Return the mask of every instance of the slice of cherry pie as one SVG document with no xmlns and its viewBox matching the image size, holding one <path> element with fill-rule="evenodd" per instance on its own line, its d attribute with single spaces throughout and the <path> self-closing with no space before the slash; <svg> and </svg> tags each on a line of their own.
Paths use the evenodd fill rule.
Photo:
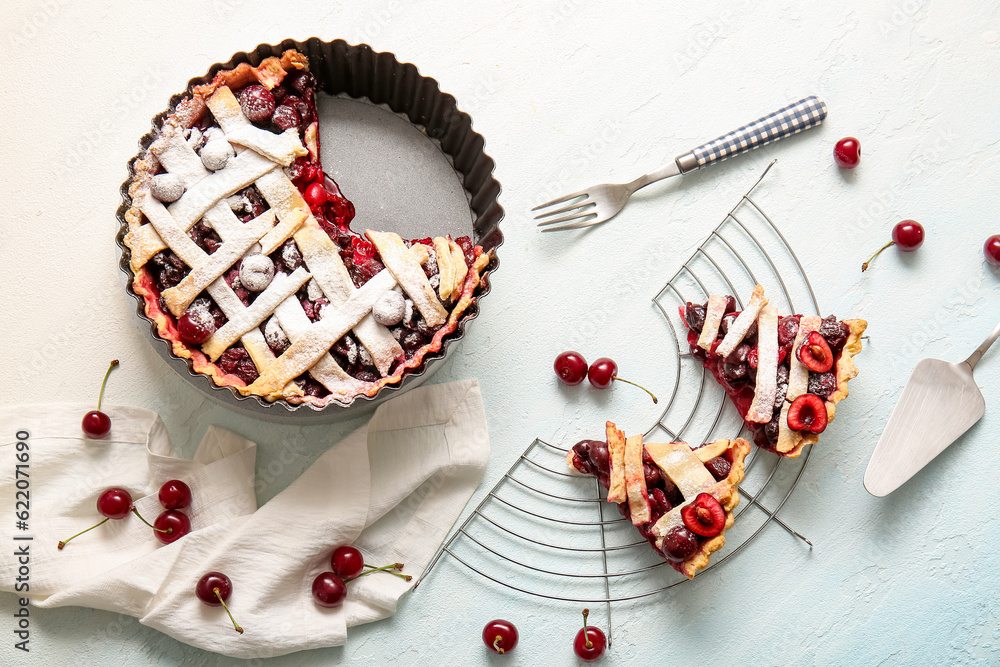
<svg viewBox="0 0 1000 667">
<path fill-rule="evenodd" d="M 694 448 L 685 443 L 644 443 L 641 435 L 627 437 L 611 422 L 606 423 L 606 441 L 585 440 L 575 445 L 567 454 L 567 464 L 576 471 L 596 477 L 608 491 L 607 500 L 618 504 L 619 509 L 658 552 L 679 572 L 689 578 L 709 563 L 710 555 L 725 544 L 724 534 L 734 523 L 733 509 L 739 504 L 738 484 L 744 479 L 744 460 L 750 450 L 750 443 L 741 439 L 731 440 L 723 439 Z"/>
<path fill-rule="evenodd" d="M 837 403 L 848 396 L 848 382 L 859 373 L 852 358 L 862 350 L 861 337 L 868 323 L 861 319 L 839 320 L 835 316 L 826 317 L 794 315 L 779 317 L 776 308 L 770 305 L 761 286 L 757 284 L 745 309 L 740 313 L 733 296 L 710 295 L 707 304 L 687 304 L 680 308 L 680 316 L 689 330 L 688 341 L 693 355 L 700 360 L 729 396 L 750 430 L 756 445 L 785 457 L 798 457 L 804 446 L 816 443 L 821 432 L 834 417 Z"/>
<path fill-rule="evenodd" d="M 406 374 L 421 367 L 427 354 L 437 352 L 471 305 L 490 256 L 468 238 L 442 237 L 405 241 L 394 233 L 368 230 L 362 235 L 350 229 L 355 209 L 320 165 L 315 81 L 305 56 L 291 49 L 254 67 L 246 63 L 219 72 L 208 84 L 195 87 L 164 120 L 153 143 L 135 163 L 125 243 L 129 249 L 134 292 L 145 300 L 145 314 L 156 323 L 159 336 L 170 342 L 174 355 L 190 360 L 194 370 L 242 394 L 322 406 L 334 400 L 349 404 L 358 395 L 374 396 L 384 385 L 400 382 Z"/>
</svg>

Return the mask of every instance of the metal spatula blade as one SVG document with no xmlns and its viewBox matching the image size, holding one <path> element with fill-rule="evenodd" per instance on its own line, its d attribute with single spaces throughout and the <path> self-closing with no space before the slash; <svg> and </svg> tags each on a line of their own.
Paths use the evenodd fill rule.
<svg viewBox="0 0 1000 667">
<path fill-rule="evenodd" d="M 919 362 L 909 378 L 877 444 L 865 473 L 864 486 L 873 496 L 884 497 L 899 487 L 963 434 L 982 417 L 985 411 L 985 400 L 973 376 L 973 369 L 985 352 L 1000 334 L 1000 324 L 987 339 L 965 362 L 957 364 L 934 359 L 925 359 Z"/>
</svg>

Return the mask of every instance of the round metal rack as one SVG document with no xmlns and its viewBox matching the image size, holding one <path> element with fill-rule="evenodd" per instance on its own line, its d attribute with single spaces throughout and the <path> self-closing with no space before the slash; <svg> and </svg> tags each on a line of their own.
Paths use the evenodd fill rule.
<svg viewBox="0 0 1000 667">
<path fill-rule="evenodd" d="M 610 640 L 611 603 L 652 596 L 687 582 L 648 546 L 629 522 L 604 501 L 604 488 L 593 478 L 572 474 L 564 461 L 569 449 L 535 439 L 440 549 L 418 581 L 418 586 L 445 554 L 492 582 L 529 595 L 576 603 L 603 603 L 606 607 Z M 774 161 L 652 300 L 667 321 L 676 353 L 674 387 L 657 421 L 645 434 L 646 441 L 656 441 L 657 435 L 673 441 L 709 442 L 721 437 L 748 437 L 743 423 L 721 388 L 688 351 L 686 332 L 677 309 L 688 302 L 704 302 L 710 293 L 748 295 L 755 284 L 763 284 L 779 312 L 820 314 L 816 297 L 802 266 L 782 233 L 752 196 L 773 165 Z M 748 458 L 734 525 L 726 532 L 726 545 L 698 575 L 698 579 L 738 554 L 772 522 L 812 547 L 809 541 L 776 517 L 796 487 L 812 449 L 808 447 L 798 459 L 783 458 L 755 447 Z"/>
</svg>

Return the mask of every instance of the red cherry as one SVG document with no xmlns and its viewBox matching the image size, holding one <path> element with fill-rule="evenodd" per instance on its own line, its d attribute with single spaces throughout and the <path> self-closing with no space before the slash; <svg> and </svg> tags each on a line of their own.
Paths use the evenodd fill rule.
<svg viewBox="0 0 1000 667">
<path fill-rule="evenodd" d="M 108 415 L 98 410 L 93 410 L 85 414 L 81 424 L 82 429 L 87 436 L 93 439 L 101 439 L 109 434 L 111 427 L 111 421 Z"/>
<path fill-rule="evenodd" d="M 601 389 L 605 389 L 610 387 L 617 374 L 618 368 L 617 364 L 609 358 L 598 358 L 589 368 L 587 376 L 592 386 Z"/>
<path fill-rule="evenodd" d="M 198 581 L 195 591 L 197 597 L 206 605 L 216 607 L 220 606 L 224 607 L 234 625 L 235 630 L 241 634 L 243 630 L 236 622 L 225 603 L 232 593 L 232 583 L 229 577 L 220 572 L 209 572 Z"/>
<path fill-rule="evenodd" d="M 580 384 L 588 375 L 588 366 L 584 357 L 577 352 L 573 351 L 566 351 L 557 356 L 554 365 L 554 370 L 561 381 L 565 384 L 572 386 Z"/>
<path fill-rule="evenodd" d="M 916 250 L 922 245 L 925 235 L 923 226 L 920 223 L 913 220 L 903 220 L 895 225 L 892 232 L 892 240 L 873 254 L 871 258 L 862 265 L 862 272 L 866 271 L 873 260 L 883 251 L 892 245 L 896 245 L 904 252 L 911 252 Z"/>
<path fill-rule="evenodd" d="M 846 137 L 837 142 L 834 149 L 834 157 L 835 161 L 840 168 L 847 169 L 852 169 L 858 166 L 861 157 L 860 142 L 855 137 Z"/>
<path fill-rule="evenodd" d="M 700 493 L 693 502 L 682 507 L 681 512 L 681 517 L 685 526 L 695 534 L 704 537 L 713 537 L 719 534 L 724 530 L 727 518 L 725 511 L 716 498 L 707 493 Z"/>
<path fill-rule="evenodd" d="M 110 519 L 120 520 L 129 514 L 132 508 L 132 498 L 128 490 L 115 487 L 106 490 L 100 495 L 97 501 L 97 510 L 104 516 Z"/>
<path fill-rule="evenodd" d="M 488 648 L 497 653 L 502 654 L 513 650 L 518 642 L 519 636 L 516 627 L 508 621 L 500 619 L 494 619 L 486 624 L 483 630 L 482 637 L 484 642 Z"/>
<path fill-rule="evenodd" d="M 254 84 L 243 89 L 238 98 L 243 113 L 251 122 L 262 122 L 270 119 L 275 109 L 275 100 L 273 94 L 262 85 Z"/>
<path fill-rule="evenodd" d="M 329 195 L 321 183 L 312 183 L 306 190 L 303 196 L 307 203 L 311 206 L 319 206 L 326 203 L 328 196 Z"/>
<path fill-rule="evenodd" d="M 109 520 L 118 520 L 122 519 L 134 510 L 130 493 L 122 488 L 113 487 L 104 491 L 99 497 L 96 504 L 99 513 L 107 518 L 59 543 L 57 549 L 62 550 L 69 541 L 101 525 Z"/>
<path fill-rule="evenodd" d="M 185 513 L 175 510 L 166 510 L 157 517 L 153 524 L 154 532 L 157 539 L 165 544 L 169 544 L 179 539 L 189 533 L 191 529 L 190 521 Z"/>
<path fill-rule="evenodd" d="M 206 342 L 216 331 L 215 319 L 206 308 L 188 308 L 178 319 L 178 333 L 182 341 L 194 345 L 200 345 Z"/>
<path fill-rule="evenodd" d="M 342 578 L 333 572 L 323 572 L 316 577 L 312 585 L 312 594 L 317 604 L 324 607 L 332 608 L 341 606 L 347 594 L 347 588 Z"/>
<path fill-rule="evenodd" d="M 827 410 L 824 400 L 817 395 L 808 393 L 800 396 L 792 402 L 787 415 L 787 426 L 794 431 L 809 431 L 813 433 L 820 433 L 824 431 L 828 422 Z"/>
<path fill-rule="evenodd" d="M 583 613 L 584 619 L 584 627 L 577 634 L 574 641 L 574 650 L 577 656 L 584 662 L 593 662 L 599 659 L 604 654 L 607 644 L 607 640 L 605 634 L 599 629 L 592 626 L 588 627 L 587 620 L 589 613 L 589 609 L 584 609 Z"/>
<path fill-rule="evenodd" d="M 797 358 L 814 373 L 824 373 L 832 369 L 834 357 L 828 343 L 819 332 L 813 331 L 806 338 L 800 346 L 796 354 Z"/>
<path fill-rule="evenodd" d="M 363 556 L 359 550 L 351 546 L 341 546 L 334 551 L 331 560 L 331 567 L 336 574 L 346 581 L 353 579 L 359 576 L 363 570 L 364 566 L 364 560 Z"/>
<path fill-rule="evenodd" d="M 699 545 L 696 535 L 686 527 L 682 526 L 675 526 L 666 533 L 662 545 L 661 551 L 666 559 L 675 562 L 682 562 L 694 554 L 699 549 Z"/>
<path fill-rule="evenodd" d="M 988 263 L 995 267 L 1000 267 L 1000 235 L 994 235 L 988 238 L 984 246 L 984 253 Z"/>
<path fill-rule="evenodd" d="M 190 505 L 192 498 L 190 487 L 181 480 L 170 480 L 162 485 L 159 491 L 158 496 L 159 501 L 164 508 L 168 510 L 176 510 L 185 508 Z"/>
<path fill-rule="evenodd" d="M 97 410 L 91 411 L 85 414 L 81 424 L 82 429 L 85 435 L 93 439 L 101 439 L 109 434 L 111 427 L 111 421 L 107 414 L 100 411 L 104 392 L 111 370 L 120 363 L 117 359 L 111 362 L 102 382 Z"/>
<path fill-rule="evenodd" d="M 904 220 L 896 224 L 892 233 L 892 240 L 903 252 L 911 252 L 917 249 L 922 245 L 924 238 L 924 229 L 921 224 L 913 220 Z"/>
<path fill-rule="evenodd" d="M 352 253 L 352 261 L 355 266 L 363 265 L 374 257 L 376 253 L 376 249 L 374 245 L 365 238 L 359 237 L 352 237 L 351 241 Z"/>
</svg>

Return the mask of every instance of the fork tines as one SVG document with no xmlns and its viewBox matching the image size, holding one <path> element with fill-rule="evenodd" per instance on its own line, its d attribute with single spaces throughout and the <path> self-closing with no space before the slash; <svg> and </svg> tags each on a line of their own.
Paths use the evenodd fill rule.
<svg viewBox="0 0 1000 667">
<path fill-rule="evenodd" d="M 577 223 L 556 228 L 545 229 L 542 231 L 557 231 L 563 229 L 569 229 L 580 226 L 586 226 L 598 214 L 593 210 L 597 204 L 592 201 L 588 201 L 590 197 L 587 191 L 580 191 L 553 200 L 534 207 L 530 210 L 536 211 L 572 201 L 569 205 L 556 209 L 540 213 L 533 218 L 537 220 L 549 218 L 538 223 L 539 227 L 560 223 L 572 222 Z M 564 213 L 569 214 L 562 217 L 552 218 L 553 217 Z"/>
</svg>

